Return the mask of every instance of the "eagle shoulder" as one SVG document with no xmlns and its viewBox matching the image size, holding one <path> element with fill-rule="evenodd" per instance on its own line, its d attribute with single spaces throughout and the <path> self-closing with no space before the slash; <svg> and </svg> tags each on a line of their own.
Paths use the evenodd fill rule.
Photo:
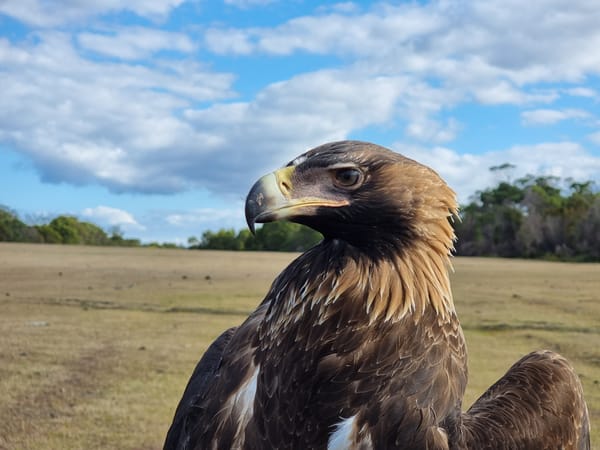
<svg viewBox="0 0 600 450">
<path fill-rule="evenodd" d="M 562 356 L 548 349 L 530 353 L 519 360 L 493 385 L 481 396 L 463 416 L 463 448 L 473 448 L 488 449 L 493 442 L 503 443 L 493 449 L 551 449 L 586 450 L 590 449 L 589 418 L 581 383 L 571 364 Z"/>
</svg>

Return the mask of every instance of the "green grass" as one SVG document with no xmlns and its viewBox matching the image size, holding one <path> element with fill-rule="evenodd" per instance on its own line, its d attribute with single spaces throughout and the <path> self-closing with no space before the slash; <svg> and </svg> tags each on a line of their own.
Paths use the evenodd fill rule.
<svg viewBox="0 0 600 450">
<path fill-rule="evenodd" d="M 295 255 L 276 253 L 236 253 L 175 250 L 0 244 L 0 445 L 0 449 L 160 449 L 179 397 L 197 360 L 210 342 L 225 328 L 240 323 L 263 297 L 273 279 Z M 542 347 L 558 350 L 573 362 L 582 380 L 592 419 L 592 442 L 600 445 L 600 264 L 568 264 L 513 260 L 456 258 L 453 279 L 454 297 L 468 343 L 470 359 L 470 381 L 465 400 L 465 408 L 525 353 Z"/>
</svg>

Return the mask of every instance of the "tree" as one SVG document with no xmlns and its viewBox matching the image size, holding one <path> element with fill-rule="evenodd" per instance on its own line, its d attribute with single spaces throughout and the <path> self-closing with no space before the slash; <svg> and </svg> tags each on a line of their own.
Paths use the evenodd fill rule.
<svg viewBox="0 0 600 450">
<path fill-rule="evenodd" d="M 103 245 L 141 246 L 139 239 L 124 239 L 118 227 L 113 227 L 110 239 L 104 230 L 92 223 L 79 221 L 76 217 L 68 216 L 59 216 L 52 220 L 48 224 L 28 225 L 21 221 L 13 211 L 6 207 L 0 205 L 0 241 L 24 242 L 37 243 Z M 39 221 L 39 216 L 35 216 L 35 221 Z"/>
<path fill-rule="evenodd" d="M 27 225 L 18 219 L 15 213 L 6 207 L 0 205 L 0 241 L 24 241 L 27 234 Z"/>
<path fill-rule="evenodd" d="M 458 236 L 457 253 L 463 255 L 484 255 L 556 258 L 563 259 L 599 259 L 598 244 L 595 238 L 600 231 L 599 214 L 595 210 L 600 194 L 593 191 L 593 182 L 575 182 L 568 180 L 566 185 L 560 178 L 551 176 L 540 176 L 536 177 L 529 175 L 513 183 L 501 182 L 495 187 L 479 192 L 472 202 L 462 208 L 461 213 L 462 221 L 456 224 L 456 231 Z M 498 170 L 504 167 L 492 168 Z"/>
<path fill-rule="evenodd" d="M 582 259 L 600 261 L 600 195 L 596 194 L 589 207 L 587 212 L 577 224 L 575 230 L 576 252 Z"/>
<path fill-rule="evenodd" d="M 479 255 L 483 254 L 508 257 L 517 256 L 518 252 L 516 245 L 518 231 L 522 221 L 523 213 L 519 205 L 524 196 L 524 190 L 518 186 L 504 182 L 500 182 L 496 187 L 480 191 L 474 201 L 462 209 L 461 218 L 463 219 L 454 226 L 459 237 L 457 244 L 457 253 L 464 255 Z M 491 170 L 497 170 L 494 166 Z"/>
<path fill-rule="evenodd" d="M 199 248 L 206 249 L 229 250 L 242 250 L 243 248 L 240 241 L 238 240 L 234 229 L 222 229 L 216 232 L 206 231 L 203 233 Z"/>
<path fill-rule="evenodd" d="M 45 225 L 34 226 L 42 237 L 44 243 L 54 244 L 58 244 L 62 243 L 62 237 L 54 228 L 47 224 Z"/>
</svg>

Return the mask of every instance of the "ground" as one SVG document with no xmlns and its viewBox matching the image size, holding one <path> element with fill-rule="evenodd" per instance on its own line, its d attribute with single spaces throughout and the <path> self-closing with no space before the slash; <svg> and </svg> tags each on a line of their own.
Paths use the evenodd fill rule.
<svg viewBox="0 0 600 450">
<path fill-rule="evenodd" d="M 0 248 L 0 412 L 0 449 L 115 449 L 152 450 L 160 448 L 187 379 L 205 348 L 223 329 L 241 322 L 263 297 L 273 279 L 296 255 L 287 253 L 254 253 L 11 244 L 1 243 Z M 455 301 L 468 343 L 470 376 L 465 408 L 525 353 L 546 347 L 560 352 L 571 360 L 582 380 L 592 420 L 592 443 L 600 449 L 600 264 L 580 264 L 476 258 L 455 258 L 452 278 Z"/>
</svg>

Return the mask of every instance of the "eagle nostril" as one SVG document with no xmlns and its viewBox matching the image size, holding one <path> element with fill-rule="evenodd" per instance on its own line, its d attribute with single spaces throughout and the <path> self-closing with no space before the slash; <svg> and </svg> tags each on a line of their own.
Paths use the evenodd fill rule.
<svg viewBox="0 0 600 450">
<path fill-rule="evenodd" d="M 282 180 L 281 182 L 280 180 L 280 188 L 281 192 L 285 195 L 287 195 L 290 193 L 291 189 L 291 187 L 286 181 Z"/>
</svg>

